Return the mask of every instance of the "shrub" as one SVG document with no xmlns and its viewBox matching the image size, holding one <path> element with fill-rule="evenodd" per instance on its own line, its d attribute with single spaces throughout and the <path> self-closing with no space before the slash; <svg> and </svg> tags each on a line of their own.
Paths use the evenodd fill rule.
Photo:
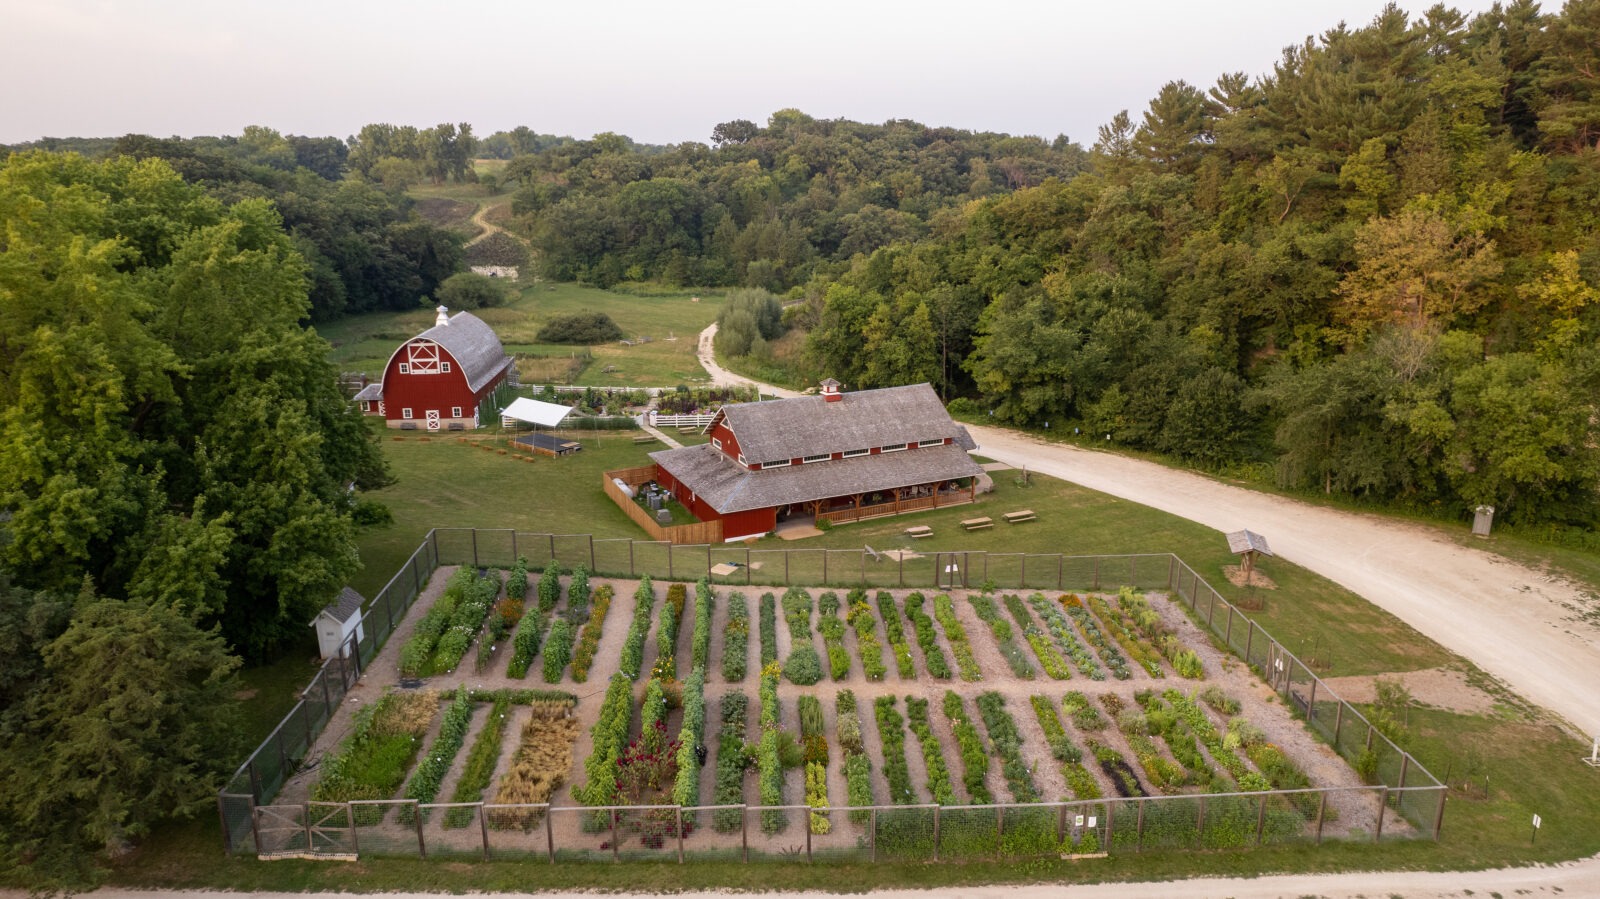
<svg viewBox="0 0 1600 899">
<path fill-rule="evenodd" d="M 782 599 L 782 605 L 785 621 L 790 633 L 792 646 L 811 643 L 811 627 L 812 599 L 808 591 L 799 587 L 791 587 L 785 593 Z"/>
<path fill-rule="evenodd" d="M 1200 699 L 1218 713 L 1225 716 L 1237 715 L 1242 707 L 1238 700 L 1228 695 L 1218 685 L 1209 685 L 1200 694 Z"/>
<path fill-rule="evenodd" d="M 509 574 L 506 584 L 506 595 L 512 599 L 520 601 L 525 598 L 528 586 L 527 558 L 519 556 Z"/>
<path fill-rule="evenodd" d="M 507 669 L 507 676 L 520 679 L 525 677 L 533 659 L 537 655 L 542 641 L 547 620 L 544 614 L 525 615 L 519 623 L 513 638 L 513 653 Z"/>
<path fill-rule="evenodd" d="M 809 686 L 818 683 L 822 677 L 821 661 L 813 647 L 806 645 L 793 650 L 783 666 L 783 675 L 791 682 L 800 686 Z"/>
<path fill-rule="evenodd" d="M 561 588 L 559 566 L 553 563 L 545 567 L 537 586 L 538 608 L 541 613 L 547 614 L 551 612 L 559 601 L 561 593 Z"/>
<path fill-rule="evenodd" d="M 746 599 L 741 592 L 732 592 L 729 597 L 729 608 L 728 619 L 724 629 L 724 640 L 722 664 L 722 676 L 725 681 L 732 682 L 742 681 L 746 674 L 748 654 L 749 617 Z"/>
<path fill-rule="evenodd" d="M 535 338 L 538 343 L 555 344 L 591 345 L 618 341 L 623 338 L 623 330 L 604 312 L 583 312 L 555 316 L 540 329 Z"/>
<path fill-rule="evenodd" d="M 586 567 L 580 564 L 573 572 L 567 588 L 567 606 L 564 616 L 576 627 L 588 619 L 591 594 L 590 577 Z"/>
</svg>

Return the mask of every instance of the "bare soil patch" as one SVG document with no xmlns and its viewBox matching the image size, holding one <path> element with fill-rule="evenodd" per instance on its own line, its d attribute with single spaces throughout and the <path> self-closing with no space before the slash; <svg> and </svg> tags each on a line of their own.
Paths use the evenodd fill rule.
<svg viewBox="0 0 1600 899">
<path fill-rule="evenodd" d="M 1224 566 L 1223 571 L 1228 580 L 1234 585 L 1240 587 L 1252 587 L 1264 589 L 1277 589 L 1277 584 L 1269 577 L 1258 569 L 1254 569 L 1246 575 L 1241 566 Z"/>
<path fill-rule="evenodd" d="M 1384 676 L 1398 680 L 1407 688 L 1418 703 L 1436 708 L 1473 714 L 1488 714 L 1494 711 L 1496 702 L 1493 696 L 1470 683 L 1465 674 L 1455 669 L 1433 668 Z M 1370 703 L 1374 701 L 1376 676 L 1348 676 L 1323 679 L 1325 683 L 1347 701 L 1354 703 Z"/>
</svg>

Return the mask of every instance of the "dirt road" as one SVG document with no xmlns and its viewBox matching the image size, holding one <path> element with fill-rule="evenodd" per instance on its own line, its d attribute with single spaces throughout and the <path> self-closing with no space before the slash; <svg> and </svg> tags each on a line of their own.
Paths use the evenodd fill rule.
<svg viewBox="0 0 1600 899">
<path fill-rule="evenodd" d="M 1488 553 L 1459 546 L 1433 528 L 1316 507 L 1290 499 L 1255 492 L 1144 461 L 1045 442 L 1008 430 L 976 426 L 969 428 L 985 456 L 1152 507 L 1226 531 L 1248 528 L 1266 536 L 1276 554 L 1329 578 L 1393 614 L 1452 651 L 1466 657 L 1534 703 L 1561 715 L 1585 740 L 1600 732 L 1600 690 L 1595 687 L 1600 669 L 1600 619 L 1579 617 L 1600 603 L 1569 584 Z M 710 356 L 714 325 L 701 334 L 701 360 L 716 384 L 755 383 L 718 367 Z M 764 392 L 786 397 L 797 394 L 760 384 Z"/>
</svg>

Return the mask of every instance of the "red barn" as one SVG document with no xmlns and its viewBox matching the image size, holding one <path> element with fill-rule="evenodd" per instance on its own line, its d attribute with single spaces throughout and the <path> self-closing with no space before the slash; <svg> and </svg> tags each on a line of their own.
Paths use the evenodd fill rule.
<svg viewBox="0 0 1600 899">
<path fill-rule="evenodd" d="M 390 357 L 380 381 L 363 388 L 355 397 L 363 413 L 383 415 L 389 428 L 439 430 L 456 430 L 479 427 L 479 405 L 504 383 L 513 365 L 491 327 L 467 311 L 452 316 L 440 305 L 435 326 L 402 344 Z"/>
<path fill-rule="evenodd" d="M 929 384 L 842 393 L 831 379 L 824 381 L 821 395 L 724 406 L 708 427 L 711 443 L 651 453 L 657 481 L 701 521 L 721 520 L 725 540 L 740 540 L 774 531 L 780 520 L 803 517 L 842 522 L 971 502 L 982 470 L 966 453 L 976 445 L 965 429 L 953 421 Z"/>
</svg>

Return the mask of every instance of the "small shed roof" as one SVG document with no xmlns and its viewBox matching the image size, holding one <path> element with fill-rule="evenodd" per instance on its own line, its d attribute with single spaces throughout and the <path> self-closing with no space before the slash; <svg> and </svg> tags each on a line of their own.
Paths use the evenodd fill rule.
<svg viewBox="0 0 1600 899">
<path fill-rule="evenodd" d="M 572 411 L 572 407 L 519 397 L 502 411 L 503 416 L 545 427 L 555 427 Z"/>
<path fill-rule="evenodd" d="M 335 600 L 326 606 L 319 615 L 326 615 L 343 624 L 358 614 L 365 601 L 361 595 L 351 587 L 345 586 Z"/>
<path fill-rule="evenodd" d="M 1249 530 L 1242 530 L 1228 533 L 1227 538 L 1230 551 L 1236 554 L 1242 554 L 1248 552 L 1256 552 L 1266 556 L 1274 556 L 1264 537 Z"/>
<path fill-rule="evenodd" d="M 356 401 L 380 401 L 383 397 L 382 386 L 381 381 L 367 384 L 352 399 Z"/>
</svg>

